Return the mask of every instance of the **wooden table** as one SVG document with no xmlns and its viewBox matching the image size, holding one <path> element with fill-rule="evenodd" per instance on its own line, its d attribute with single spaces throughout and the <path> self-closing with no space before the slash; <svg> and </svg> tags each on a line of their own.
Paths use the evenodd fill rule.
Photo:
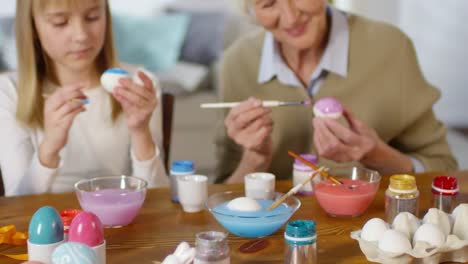
<svg viewBox="0 0 468 264">
<path fill-rule="evenodd" d="M 171 254 L 180 241 L 187 241 L 193 245 L 196 232 L 212 230 L 224 230 L 211 215 L 208 211 L 191 214 L 183 212 L 179 204 L 170 202 L 170 194 L 168 189 L 149 189 L 143 209 L 131 225 L 118 229 L 105 229 L 107 244 L 107 258 L 109 264 L 130 263 L 151 263 L 156 260 L 162 261 L 166 255 Z M 377 197 L 363 216 L 355 218 L 334 218 L 327 216 L 319 206 L 314 197 L 299 197 L 302 203 L 300 209 L 293 215 L 291 219 L 308 219 L 315 220 L 317 224 L 318 240 L 318 257 L 319 263 L 367 263 L 366 258 L 361 252 L 357 242 L 351 239 L 349 235 L 351 231 L 360 229 L 367 220 L 373 217 L 384 218 L 384 192 L 388 185 L 388 177 L 383 177 Z M 59 210 L 70 208 L 80 208 L 74 192 L 63 194 L 48 194 L 10 198 L 0 198 L 0 226 L 15 224 L 20 231 L 26 231 L 32 214 L 41 206 L 50 205 Z M 266 238 L 269 244 L 265 249 L 253 254 L 244 254 L 239 252 L 238 247 L 249 240 L 229 234 L 229 243 L 231 251 L 231 263 L 282 263 L 284 251 L 283 228 Z M 417 182 L 421 195 L 420 206 L 421 210 L 420 216 L 426 212 L 430 205 L 430 193 L 432 178 L 441 173 L 417 175 Z M 468 202 L 468 171 L 443 174 L 458 177 L 461 191 L 461 198 L 462 202 Z M 212 185 L 208 188 L 210 194 L 228 190 L 241 191 L 244 186 L 239 185 Z M 26 246 L 16 247 L 0 245 L 0 253 L 14 254 L 27 252 Z M 277 182 L 277 191 L 286 192 L 292 186 L 290 181 Z M 0 263 L 18 263 L 20 262 L 0 257 Z"/>
</svg>

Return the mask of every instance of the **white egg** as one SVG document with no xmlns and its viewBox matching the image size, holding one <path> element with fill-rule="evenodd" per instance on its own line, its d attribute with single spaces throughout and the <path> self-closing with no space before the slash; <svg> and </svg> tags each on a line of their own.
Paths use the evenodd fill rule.
<svg viewBox="0 0 468 264">
<path fill-rule="evenodd" d="M 460 205 L 456 207 L 452 214 L 453 217 L 455 217 L 454 222 L 453 230 L 453 234 L 457 236 L 460 239 L 464 240 L 468 240 L 468 204 L 460 204 Z"/>
<path fill-rule="evenodd" d="M 464 204 L 459 204 L 452 212 L 451 216 L 453 220 L 454 222 L 457 216 L 460 211 L 468 211 L 468 204 L 466 203 L 462 203 Z"/>
<path fill-rule="evenodd" d="M 443 211 L 436 208 L 431 208 L 426 214 L 423 219 L 423 224 L 429 223 L 433 224 L 439 227 L 443 232 L 445 236 L 448 236 L 451 232 L 451 222 L 449 216 Z"/>
<path fill-rule="evenodd" d="M 404 234 L 400 232 L 395 230 L 390 229 L 386 231 L 385 231 L 380 240 L 379 241 L 378 245 L 379 249 L 383 251 L 392 253 L 401 254 L 410 251 L 412 248 L 411 244 L 409 240 Z"/>
<path fill-rule="evenodd" d="M 262 209 L 262 206 L 254 199 L 247 197 L 239 197 L 230 201 L 227 205 L 227 206 L 230 210 L 239 211 L 258 211 Z"/>
<path fill-rule="evenodd" d="M 122 69 L 118 68 L 113 68 L 106 70 L 101 76 L 100 80 L 101 84 L 109 93 L 113 93 L 114 88 L 119 85 L 119 82 L 120 78 L 129 78 L 129 73 L 126 71 Z"/>
<path fill-rule="evenodd" d="M 400 232 L 404 234 L 411 240 L 414 234 L 421 224 L 419 219 L 415 216 L 412 214 L 408 212 L 401 212 L 395 217 L 392 225 L 394 230 L 400 231 Z"/>
<path fill-rule="evenodd" d="M 382 237 L 383 233 L 387 231 L 389 229 L 388 224 L 381 219 L 379 218 L 373 218 L 369 220 L 368 220 L 363 227 L 361 233 L 361 238 L 367 241 L 377 241 Z"/>
<path fill-rule="evenodd" d="M 432 246 L 434 247 L 438 247 L 442 246 L 445 242 L 446 237 L 443 232 L 439 227 L 435 225 L 430 223 L 426 223 L 426 224 L 421 225 L 416 231 L 413 238 L 413 244 L 416 244 L 417 241 L 427 242 L 428 243 Z"/>
</svg>

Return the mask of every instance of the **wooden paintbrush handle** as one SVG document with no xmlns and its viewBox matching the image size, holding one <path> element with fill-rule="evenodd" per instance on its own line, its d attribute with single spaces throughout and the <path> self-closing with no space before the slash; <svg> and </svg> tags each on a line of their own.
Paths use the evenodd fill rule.
<svg viewBox="0 0 468 264">
<path fill-rule="evenodd" d="M 314 169 L 315 170 L 319 170 L 319 168 L 314 164 L 303 158 L 299 155 L 295 153 L 292 151 L 288 150 L 288 154 L 293 157 L 297 159 L 306 165 Z M 319 173 L 325 178 L 330 180 L 336 184 L 337 184 L 341 185 L 342 183 L 330 175 L 326 172 L 322 170 L 320 170 Z"/>
</svg>

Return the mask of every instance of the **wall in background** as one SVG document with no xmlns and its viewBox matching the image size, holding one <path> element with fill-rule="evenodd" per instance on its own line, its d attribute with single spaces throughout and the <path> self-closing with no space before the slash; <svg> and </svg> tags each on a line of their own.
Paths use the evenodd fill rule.
<svg viewBox="0 0 468 264">
<path fill-rule="evenodd" d="M 442 97 L 435 107 L 438 117 L 450 126 L 461 127 L 468 127 L 468 119 L 464 113 L 468 96 L 468 53 L 466 49 L 468 41 L 468 31 L 466 27 L 466 14 L 468 14 L 468 1 L 450 0 L 414 0 L 410 1 L 396 0 L 335 0 L 337 6 L 342 9 L 378 20 L 384 21 L 399 27 L 412 39 L 417 51 L 419 61 L 426 79 L 440 89 L 442 93 Z"/>
<path fill-rule="evenodd" d="M 134 1 L 122 0 L 109 0 L 112 10 L 118 11 L 120 13 L 132 14 L 147 15 L 153 14 L 155 12 L 166 3 L 174 1 L 175 0 L 138 0 Z M 10 16 L 14 14 L 15 10 L 16 0 L 1 0 L 0 16 Z"/>
</svg>

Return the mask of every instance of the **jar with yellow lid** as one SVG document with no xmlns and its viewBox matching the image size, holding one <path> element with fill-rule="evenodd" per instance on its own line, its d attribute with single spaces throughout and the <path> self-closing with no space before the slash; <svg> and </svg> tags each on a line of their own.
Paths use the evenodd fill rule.
<svg viewBox="0 0 468 264">
<path fill-rule="evenodd" d="M 388 223 L 392 223 L 394 218 L 401 212 L 409 212 L 418 217 L 419 203 L 419 192 L 416 185 L 416 180 L 414 176 L 410 175 L 394 175 L 390 177 L 390 183 L 386 192 L 385 201 L 385 205 L 386 219 Z"/>
</svg>

